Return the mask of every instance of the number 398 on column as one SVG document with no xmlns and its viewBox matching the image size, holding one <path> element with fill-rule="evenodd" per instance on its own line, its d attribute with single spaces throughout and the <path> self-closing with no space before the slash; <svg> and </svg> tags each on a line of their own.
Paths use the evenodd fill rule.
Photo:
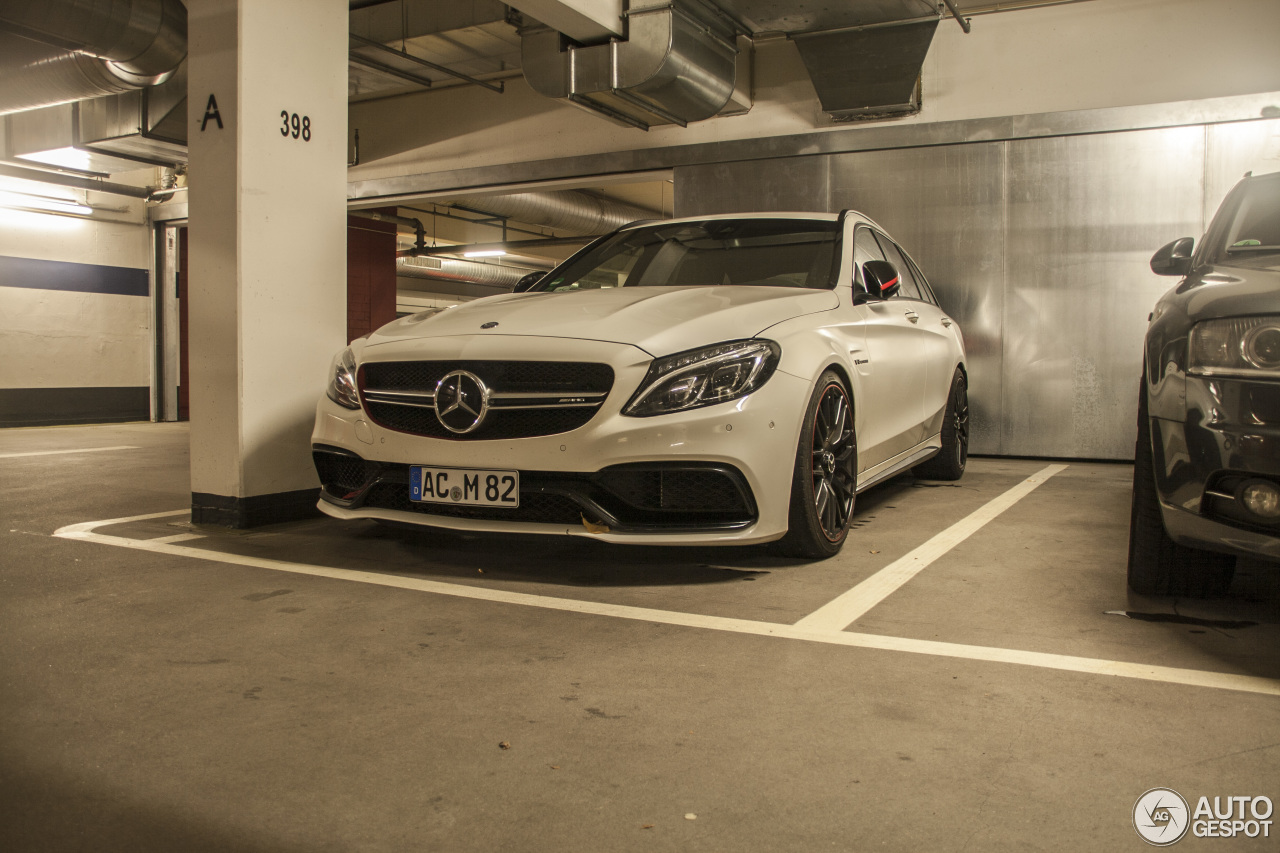
<svg viewBox="0 0 1280 853">
<path fill-rule="evenodd" d="M 309 116 L 300 116 L 296 113 L 291 113 L 287 110 L 281 110 L 280 115 L 282 122 L 280 129 L 281 135 L 286 138 L 301 139 L 309 142 L 311 138 L 311 124 Z"/>
</svg>

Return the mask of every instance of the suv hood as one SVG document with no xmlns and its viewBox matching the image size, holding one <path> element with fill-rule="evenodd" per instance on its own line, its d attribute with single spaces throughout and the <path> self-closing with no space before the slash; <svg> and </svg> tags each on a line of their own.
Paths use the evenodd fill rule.
<svg viewBox="0 0 1280 853">
<path fill-rule="evenodd" d="M 367 346 L 427 337 L 502 335 L 582 339 L 633 345 L 656 357 L 725 340 L 752 337 L 777 323 L 802 315 L 834 309 L 839 301 L 834 291 L 776 287 L 703 286 L 699 287 L 632 287 L 557 293 L 504 294 L 455 306 L 431 316 L 413 315 L 388 324 L 370 335 Z M 498 324 L 490 329 L 480 328 L 487 323 Z"/>
<path fill-rule="evenodd" d="M 1188 318 L 1192 322 L 1225 317 L 1260 314 L 1280 313 L 1280 258 L 1270 255 L 1236 263 L 1211 267 L 1190 276 L 1174 290 L 1176 298 L 1183 300 Z"/>
</svg>

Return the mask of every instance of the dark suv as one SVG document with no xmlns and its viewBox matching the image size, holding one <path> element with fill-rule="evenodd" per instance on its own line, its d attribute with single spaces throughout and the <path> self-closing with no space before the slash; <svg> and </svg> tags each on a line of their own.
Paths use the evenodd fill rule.
<svg viewBox="0 0 1280 853">
<path fill-rule="evenodd" d="M 1184 278 L 1156 304 L 1145 340 L 1143 373 L 1140 394 L 1128 568 L 1129 588 L 1141 594 L 1217 595 L 1227 590 L 1240 554 L 1280 562 L 1280 173 L 1245 177 L 1226 197 L 1198 248 L 1192 238 L 1181 238 L 1159 249 L 1150 262 L 1155 273 Z"/>
</svg>

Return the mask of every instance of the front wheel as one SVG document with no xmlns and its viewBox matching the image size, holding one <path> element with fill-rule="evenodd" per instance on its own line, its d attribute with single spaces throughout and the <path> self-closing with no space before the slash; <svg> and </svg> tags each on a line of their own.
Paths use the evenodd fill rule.
<svg viewBox="0 0 1280 853">
<path fill-rule="evenodd" d="M 784 553 L 809 559 L 820 559 L 832 556 L 839 552 L 847 535 L 856 500 L 857 449 L 852 404 L 844 382 L 835 372 L 827 371 L 820 377 L 808 404 L 796 456 L 790 503 L 788 532 L 780 544 Z"/>
<path fill-rule="evenodd" d="M 1165 530 L 1155 480 L 1154 450 L 1147 401 L 1146 378 L 1144 374 L 1139 398 L 1138 435 L 1136 443 L 1127 578 L 1129 589 L 1143 595 L 1186 595 L 1194 597 L 1220 596 L 1226 593 L 1234 575 L 1235 560 L 1232 556 L 1186 547 L 1175 542 Z"/>
</svg>

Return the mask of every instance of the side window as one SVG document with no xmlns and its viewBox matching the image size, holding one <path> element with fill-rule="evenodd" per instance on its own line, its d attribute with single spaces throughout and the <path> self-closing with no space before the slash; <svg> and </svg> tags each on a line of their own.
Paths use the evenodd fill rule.
<svg viewBox="0 0 1280 853">
<path fill-rule="evenodd" d="M 853 258 L 855 269 L 855 286 L 865 290 L 865 284 L 862 278 L 862 266 L 869 260 L 885 260 L 885 257 L 870 229 L 863 226 L 858 226 L 855 231 L 853 254 Z"/>
<path fill-rule="evenodd" d="M 919 268 L 911 258 L 907 257 L 909 262 L 921 294 L 922 299 L 936 306 L 939 305 L 938 301 L 930 286 Z"/>
<path fill-rule="evenodd" d="M 887 260 L 892 263 L 898 269 L 901 279 L 899 293 L 895 298 L 920 300 L 921 296 L 910 265 L 893 242 L 880 233 L 875 236 L 879 242 Z"/>
</svg>

